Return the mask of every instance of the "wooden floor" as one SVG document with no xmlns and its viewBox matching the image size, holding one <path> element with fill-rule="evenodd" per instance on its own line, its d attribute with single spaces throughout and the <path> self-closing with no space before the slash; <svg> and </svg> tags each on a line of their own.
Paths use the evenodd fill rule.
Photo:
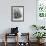
<svg viewBox="0 0 46 46">
<path fill-rule="evenodd" d="M 9 42 L 7 46 L 15 46 L 15 42 L 13 43 L 11 42 L 10 44 Z M 30 46 L 37 46 L 37 43 L 32 43 L 34 42 L 30 43 Z M 4 46 L 4 45 L 3 41 L 2 44 L 0 41 L 0 46 Z M 46 46 L 46 44 L 45 42 L 44 45 L 41 46 Z M 25 45 L 24 44 L 24 46 L 25 46 Z"/>
</svg>

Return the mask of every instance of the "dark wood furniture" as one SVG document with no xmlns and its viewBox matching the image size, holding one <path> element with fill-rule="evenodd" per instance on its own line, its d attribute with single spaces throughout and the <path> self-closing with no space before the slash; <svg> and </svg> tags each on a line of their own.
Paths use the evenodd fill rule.
<svg viewBox="0 0 46 46">
<path fill-rule="evenodd" d="M 8 42 L 7 41 L 8 35 L 9 37 L 12 36 L 16 36 L 17 38 L 15 38 L 16 41 L 17 39 L 16 44 L 15 46 L 18 46 L 18 33 L 17 34 L 13 34 L 7 33 L 5 35 L 5 46 L 7 46 Z"/>
</svg>

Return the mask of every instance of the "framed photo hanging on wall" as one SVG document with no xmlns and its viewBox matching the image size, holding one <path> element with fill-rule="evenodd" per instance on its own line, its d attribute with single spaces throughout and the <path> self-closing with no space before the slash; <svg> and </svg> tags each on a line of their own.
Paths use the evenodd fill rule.
<svg viewBox="0 0 46 46">
<path fill-rule="evenodd" d="M 24 6 L 11 6 L 11 21 L 14 22 L 23 22 L 24 20 Z"/>
</svg>

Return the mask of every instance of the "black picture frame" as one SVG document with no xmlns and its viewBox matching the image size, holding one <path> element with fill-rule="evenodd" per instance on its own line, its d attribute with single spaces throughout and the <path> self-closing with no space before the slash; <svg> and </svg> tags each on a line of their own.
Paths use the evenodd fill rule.
<svg viewBox="0 0 46 46">
<path fill-rule="evenodd" d="M 24 6 L 11 6 L 11 21 L 14 22 L 24 22 Z"/>
</svg>

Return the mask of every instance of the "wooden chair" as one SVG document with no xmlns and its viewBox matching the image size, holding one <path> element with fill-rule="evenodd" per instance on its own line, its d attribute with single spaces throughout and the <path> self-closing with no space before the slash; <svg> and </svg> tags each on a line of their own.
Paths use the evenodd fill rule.
<svg viewBox="0 0 46 46">
<path fill-rule="evenodd" d="M 29 42 L 29 33 L 21 33 L 22 40 L 24 39 L 26 39 L 26 41 L 23 41 L 23 42 L 21 41 L 21 43 L 19 43 L 20 46 L 30 46 L 30 42 Z M 21 39 L 20 40 L 21 40 Z"/>
<path fill-rule="evenodd" d="M 17 36 L 17 38 L 15 38 L 16 41 L 17 39 L 16 44 L 15 46 L 18 46 L 18 34 L 19 33 L 15 34 L 5 33 L 5 39 L 4 43 L 5 41 L 5 46 L 9 45 L 8 44 L 7 40 L 8 36 L 7 38 L 8 35 L 9 37 L 12 36 Z"/>
</svg>

